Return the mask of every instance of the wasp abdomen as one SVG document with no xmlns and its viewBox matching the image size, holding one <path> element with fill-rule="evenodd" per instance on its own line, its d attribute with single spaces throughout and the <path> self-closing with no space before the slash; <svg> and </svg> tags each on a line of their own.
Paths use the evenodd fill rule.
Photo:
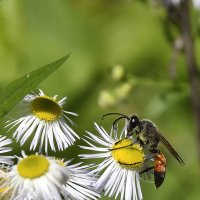
<svg viewBox="0 0 200 200">
<path fill-rule="evenodd" d="M 161 153 L 160 153 L 156 155 L 155 154 L 154 161 L 154 178 L 156 189 L 160 187 L 160 186 L 163 182 L 165 177 L 166 169 L 166 160 L 165 156 Z"/>
</svg>

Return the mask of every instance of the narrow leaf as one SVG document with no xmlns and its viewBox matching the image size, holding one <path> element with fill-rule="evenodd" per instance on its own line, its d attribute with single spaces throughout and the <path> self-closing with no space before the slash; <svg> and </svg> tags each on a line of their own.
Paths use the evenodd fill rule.
<svg viewBox="0 0 200 200">
<path fill-rule="evenodd" d="M 70 54 L 67 55 L 49 64 L 35 70 L 15 80 L 8 85 L 6 89 L 5 94 L 6 95 L 1 98 L 2 99 L 0 103 L 0 118 L 4 117 L 26 94 L 35 89 L 37 85 L 38 85 L 52 73 L 62 65 L 68 58 Z"/>
</svg>

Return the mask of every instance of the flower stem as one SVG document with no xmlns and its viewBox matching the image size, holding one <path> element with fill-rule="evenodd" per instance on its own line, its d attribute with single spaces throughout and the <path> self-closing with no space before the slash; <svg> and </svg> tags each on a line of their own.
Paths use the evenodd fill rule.
<svg viewBox="0 0 200 200">
<path fill-rule="evenodd" d="M 191 98 L 193 111 L 196 124 L 197 132 L 197 142 L 198 158 L 200 162 L 200 84 L 199 73 L 197 68 L 197 64 L 195 55 L 194 46 L 191 29 L 190 18 L 190 14 L 189 3 L 191 3 L 187 0 L 183 0 L 180 6 L 180 23 L 183 37 L 184 41 L 184 48 L 188 70 L 188 73 L 191 91 Z"/>
</svg>

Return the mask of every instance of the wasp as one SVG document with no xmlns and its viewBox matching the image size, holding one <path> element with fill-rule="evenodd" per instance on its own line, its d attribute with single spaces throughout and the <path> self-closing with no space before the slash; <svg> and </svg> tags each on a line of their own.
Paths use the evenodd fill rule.
<svg viewBox="0 0 200 200">
<path fill-rule="evenodd" d="M 155 166 L 151 167 L 145 169 L 139 173 L 140 175 L 149 171 L 153 169 L 154 173 L 154 183 L 157 190 L 162 184 L 165 178 L 166 170 L 166 159 L 164 155 L 160 152 L 156 154 L 154 154 L 153 158 L 154 156 L 154 165 Z"/>
<path fill-rule="evenodd" d="M 145 119 L 140 120 L 136 115 L 133 115 L 127 116 L 123 114 L 119 113 L 109 113 L 104 115 L 103 114 L 102 120 L 105 116 L 112 115 L 120 115 L 120 117 L 116 119 L 113 123 L 113 128 L 117 128 L 115 126 L 117 122 L 121 119 L 125 118 L 127 120 L 126 122 L 127 138 L 131 137 L 134 133 L 135 133 L 137 137 L 136 141 L 140 143 L 141 146 L 147 146 L 149 151 L 155 155 L 155 159 L 157 154 L 164 158 L 164 155 L 160 153 L 160 151 L 158 147 L 159 142 L 163 143 L 164 145 L 174 157 L 181 165 L 185 164 L 183 160 L 171 145 L 167 140 L 160 132 L 157 127 L 152 121 Z"/>
</svg>

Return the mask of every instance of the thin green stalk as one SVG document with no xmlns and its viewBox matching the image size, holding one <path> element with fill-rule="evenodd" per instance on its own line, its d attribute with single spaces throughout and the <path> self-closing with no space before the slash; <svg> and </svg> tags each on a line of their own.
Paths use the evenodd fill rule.
<svg viewBox="0 0 200 200">
<path fill-rule="evenodd" d="M 197 132 L 197 142 L 198 158 L 200 163 L 200 84 L 199 73 L 197 68 L 197 64 L 195 54 L 194 46 L 191 29 L 190 18 L 190 1 L 188 0 L 183 0 L 180 7 L 180 23 L 183 37 L 184 41 L 184 47 L 186 58 L 188 71 L 189 83 L 190 83 L 191 97 L 192 104 L 194 116 L 196 124 Z"/>
</svg>

